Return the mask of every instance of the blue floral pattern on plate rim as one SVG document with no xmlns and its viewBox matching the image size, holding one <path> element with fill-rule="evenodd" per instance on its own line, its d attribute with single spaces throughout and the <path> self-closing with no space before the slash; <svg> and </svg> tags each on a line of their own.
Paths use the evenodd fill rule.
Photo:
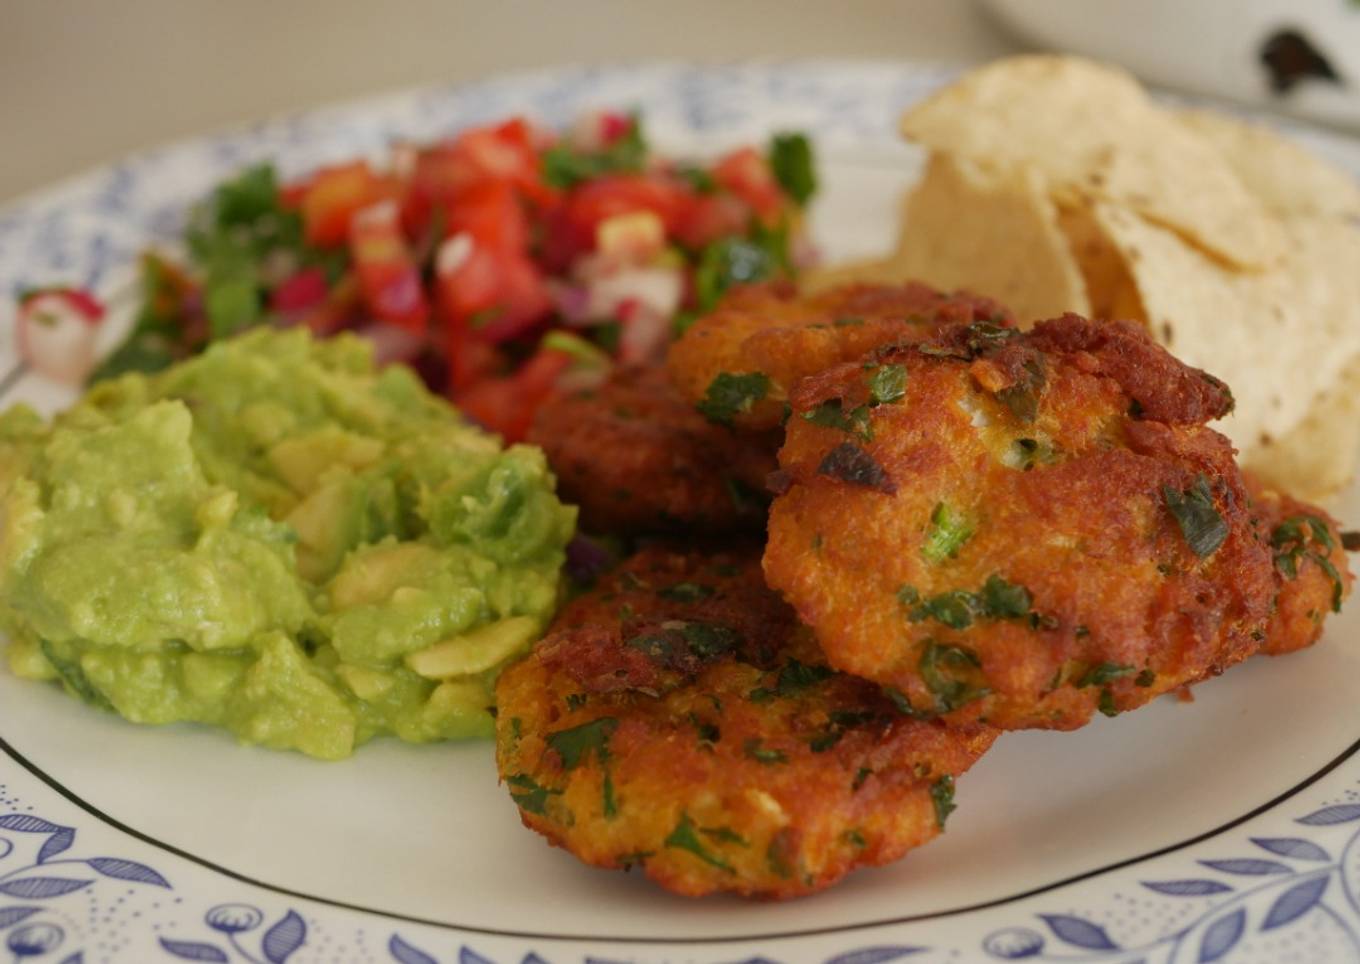
<svg viewBox="0 0 1360 964">
<path fill-rule="evenodd" d="M 381 961 L 402 964 L 657 960 L 730 961 L 816 961 L 828 964 L 945 961 L 1265 962 L 1289 958 L 1319 962 L 1360 960 L 1360 769 L 1354 758 L 1360 742 L 1277 798 L 1189 840 L 999 900 L 906 919 L 798 932 L 679 942 L 501 932 L 402 917 L 314 898 L 244 877 L 119 823 L 68 791 L 0 738 L 0 958 L 81 964 L 98 961 L 186 961 L 235 962 Z M 175 236 L 187 205 L 223 176 L 267 156 L 292 173 L 353 154 L 376 154 L 394 140 L 426 137 L 515 111 L 562 119 L 593 105 L 640 104 L 660 141 L 681 130 L 689 142 L 732 143 L 781 127 L 807 127 L 829 151 L 902 154 L 891 123 L 902 107 L 939 87 L 956 69 L 916 64 L 805 62 L 696 67 L 678 64 L 551 70 L 463 87 L 415 90 L 270 121 L 240 130 L 151 150 L 41 192 L 0 210 L 0 292 L 7 296 L 32 284 L 57 280 L 88 285 L 113 298 L 126 288 L 135 253 L 148 242 L 166 244 Z M 1293 126 L 1289 133 L 1360 173 L 1356 146 Z M 0 395 L 24 386 L 10 346 L 0 344 Z M 0 304 L 0 334 L 13 330 L 12 303 Z"/>
</svg>

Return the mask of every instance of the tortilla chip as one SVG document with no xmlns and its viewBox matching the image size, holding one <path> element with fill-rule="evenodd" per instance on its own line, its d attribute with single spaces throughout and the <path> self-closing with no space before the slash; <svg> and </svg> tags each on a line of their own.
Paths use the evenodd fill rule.
<svg viewBox="0 0 1360 964">
<path fill-rule="evenodd" d="M 1090 208 L 1093 221 L 1120 253 L 1135 284 L 1150 332 L 1178 357 L 1225 380 L 1236 394 L 1237 410 L 1218 427 L 1234 441 L 1248 466 L 1259 467 L 1266 451 L 1299 427 L 1320 402 L 1321 394 L 1338 383 L 1360 350 L 1360 271 L 1360 232 L 1341 221 L 1313 218 L 1280 222 L 1289 242 L 1289 255 L 1275 270 L 1256 274 L 1229 272 L 1176 234 L 1113 205 L 1100 203 Z M 1333 443 L 1350 446 L 1350 437 Z"/>
<path fill-rule="evenodd" d="M 1182 111 L 1177 116 L 1179 121 L 1215 147 L 1244 185 L 1268 210 L 1280 217 L 1316 216 L 1327 217 L 1360 217 L 1360 183 L 1348 173 L 1336 168 L 1268 128 L 1207 111 Z"/>
<path fill-rule="evenodd" d="M 1360 354 L 1352 358 L 1341 378 L 1318 397 L 1309 413 L 1289 434 L 1278 440 L 1272 439 L 1265 442 L 1246 460 L 1248 467 L 1269 484 L 1307 501 L 1323 501 L 1337 495 L 1354 480 L 1360 448 Z"/>
<path fill-rule="evenodd" d="M 1249 193 L 1216 148 L 1152 101 L 1128 73 L 1078 58 L 1034 55 L 1002 59 L 972 72 L 907 112 L 900 123 L 904 136 L 934 150 L 958 155 L 998 168 L 1029 166 L 1045 178 L 1060 204 L 1081 205 L 1088 196 L 1133 209 L 1157 224 L 1165 225 L 1217 257 L 1240 267 L 1261 268 L 1283 254 L 1283 238 L 1262 204 Z"/>
<path fill-rule="evenodd" d="M 1089 307 L 1081 273 L 1058 226 L 1057 209 L 1047 196 L 1042 180 L 1034 173 L 1017 170 L 1001 174 L 991 173 L 969 162 L 936 153 L 931 159 L 923 179 L 905 199 L 898 252 L 889 258 L 826 269 L 811 282 L 815 289 L 852 280 L 870 283 L 899 283 L 915 279 L 946 291 L 960 289 L 996 299 L 1011 309 L 1022 326 L 1069 311 L 1086 314 Z"/>
<path fill-rule="evenodd" d="M 1132 276 L 1122 255 L 1095 221 L 1090 208 L 1069 206 L 1059 210 L 1059 224 L 1084 280 L 1086 295 L 1090 303 L 1090 317 L 1104 320 L 1125 319 L 1146 323 L 1146 313 Z"/>
</svg>

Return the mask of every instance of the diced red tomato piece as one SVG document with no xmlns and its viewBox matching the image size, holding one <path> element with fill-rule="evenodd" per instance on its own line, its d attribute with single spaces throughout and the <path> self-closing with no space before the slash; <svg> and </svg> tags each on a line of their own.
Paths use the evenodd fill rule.
<svg viewBox="0 0 1360 964">
<path fill-rule="evenodd" d="M 468 186 L 451 197 L 446 206 L 446 237 L 465 231 L 480 244 L 500 252 L 520 252 L 527 248 L 529 237 L 528 215 L 510 183 L 499 181 L 487 181 Z"/>
<path fill-rule="evenodd" d="M 577 257 L 595 249 L 597 225 L 611 218 L 640 211 L 650 211 L 660 218 L 669 237 L 683 220 L 696 197 L 688 186 L 669 176 L 623 174 L 607 176 L 583 183 L 571 191 L 561 206 L 546 215 L 546 230 L 542 256 L 550 271 L 561 271 Z"/>
<path fill-rule="evenodd" d="M 422 285 L 420 271 L 401 231 L 398 206 L 394 200 L 384 200 L 356 212 L 350 220 L 350 252 L 364 301 L 374 318 L 416 333 L 424 333 L 429 319 L 429 308 Z"/>
<path fill-rule="evenodd" d="M 358 161 L 348 164 L 324 169 L 316 174 L 301 200 L 305 237 L 308 243 L 320 247 L 336 247 L 344 244 L 348 237 L 350 221 L 356 212 L 392 194 L 391 184 L 373 172 L 366 162 Z"/>
<path fill-rule="evenodd" d="M 522 441 L 527 434 L 538 409 L 554 396 L 559 378 L 572 364 L 572 355 L 562 351 L 549 349 L 540 351 L 511 376 L 502 378 L 486 378 L 453 395 L 453 400 L 467 415 L 510 442 Z"/>
<path fill-rule="evenodd" d="M 551 303 L 543 277 L 536 265 L 523 252 L 498 250 L 480 242 L 468 233 L 461 233 L 445 243 L 436 259 L 436 272 L 441 312 L 450 324 L 465 325 L 485 341 L 501 342 L 530 330 L 551 311 Z"/>
<path fill-rule="evenodd" d="M 351 322 L 361 303 L 360 289 L 357 277 L 352 273 L 346 273 L 331 288 L 325 299 L 302 317 L 299 324 L 308 328 L 316 335 L 324 336 L 332 334 L 348 326 Z"/>
<path fill-rule="evenodd" d="M 719 185 L 744 200 L 767 225 L 777 222 L 785 203 L 784 195 L 766 159 L 750 146 L 735 151 L 723 157 L 714 167 L 712 173 Z"/>
<path fill-rule="evenodd" d="M 724 192 L 717 192 L 712 194 L 699 196 L 687 210 L 675 229 L 675 237 L 683 245 L 692 250 L 699 250 L 723 238 L 745 235 L 750 226 L 752 215 L 751 207 L 736 195 Z"/>
</svg>

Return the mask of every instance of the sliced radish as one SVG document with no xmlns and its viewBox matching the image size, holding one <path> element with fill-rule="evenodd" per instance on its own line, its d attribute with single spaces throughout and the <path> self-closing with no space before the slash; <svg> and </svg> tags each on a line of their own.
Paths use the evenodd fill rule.
<svg viewBox="0 0 1360 964">
<path fill-rule="evenodd" d="M 97 327 L 104 314 L 104 306 L 88 292 L 78 289 L 46 289 L 29 295 L 21 301 L 16 326 L 17 348 L 21 358 L 43 375 L 68 384 L 81 384 L 95 365 L 95 342 Z"/>
</svg>

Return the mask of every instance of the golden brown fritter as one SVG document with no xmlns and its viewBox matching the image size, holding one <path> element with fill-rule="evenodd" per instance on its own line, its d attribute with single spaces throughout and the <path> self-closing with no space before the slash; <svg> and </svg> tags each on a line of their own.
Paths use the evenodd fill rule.
<svg viewBox="0 0 1360 964">
<path fill-rule="evenodd" d="M 1248 472 L 1245 476 L 1260 537 L 1269 544 L 1274 560 L 1277 596 L 1260 653 L 1277 656 L 1311 646 L 1321 635 L 1326 614 L 1338 611 L 1351 590 L 1353 581 L 1338 523 L 1325 511 L 1269 487 Z"/>
<path fill-rule="evenodd" d="M 797 388 L 780 462 L 786 490 L 773 504 L 764 567 L 771 586 L 781 591 L 815 632 L 833 666 L 899 689 L 921 713 L 1012 728 L 1076 729 L 1098 709 L 1112 715 L 1219 672 L 1257 650 L 1276 593 L 1270 551 L 1252 528 L 1248 496 L 1228 440 L 1201 424 L 1230 410 L 1232 397 L 1222 383 L 1177 361 L 1130 323 L 1093 323 L 1070 314 L 1023 333 L 984 324 L 951 326 L 927 344 L 890 348 L 807 379 Z"/>
<path fill-rule="evenodd" d="M 724 891 L 750 896 L 789 897 L 823 889 L 857 866 L 883 864 L 938 835 L 952 806 L 953 781 L 991 745 L 996 731 L 975 724 L 952 728 L 907 716 L 874 684 L 831 671 L 788 607 L 762 583 L 758 551 L 702 556 L 651 548 L 628 560 L 589 594 L 568 605 L 535 653 L 503 674 L 498 683 L 497 753 L 500 771 L 527 825 L 590 864 L 613 869 L 639 865 L 663 887 L 689 896 Z"/>
<path fill-rule="evenodd" d="M 695 322 L 669 349 L 667 367 L 680 395 L 715 421 L 729 423 L 743 430 L 771 430 L 781 425 L 788 396 L 800 379 L 889 343 L 919 341 L 931 336 L 939 325 L 957 322 L 989 321 L 1001 325 L 1013 324 L 1008 311 L 992 300 L 963 294 L 947 295 L 919 283 L 900 285 L 851 285 L 801 297 L 788 286 L 772 285 L 735 289 L 716 310 Z"/>
<path fill-rule="evenodd" d="M 718 533 L 739 529 L 758 529 L 764 526 L 768 497 L 764 482 L 775 466 L 776 439 L 738 434 L 706 420 L 677 396 L 663 369 L 634 367 L 617 370 L 602 387 L 557 399 L 539 410 L 528 441 L 543 448 L 558 480 L 561 497 L 580 506 L 582 522 L 587 531 L 634 533 L 699 530 Z"/>
</svg>

